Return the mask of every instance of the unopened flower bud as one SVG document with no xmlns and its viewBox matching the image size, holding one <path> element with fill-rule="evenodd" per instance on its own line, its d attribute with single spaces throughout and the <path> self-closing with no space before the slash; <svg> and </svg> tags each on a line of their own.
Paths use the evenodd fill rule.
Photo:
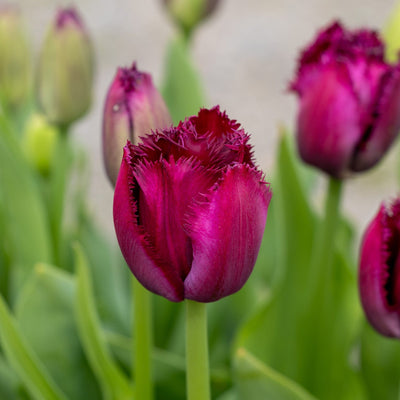
<svg viewBox="0 0 400 400">
<path fill-rule="evenodd" d="M 5 6 L 0 9 L 0 91 L 2 100 L 7 107 L 15 108 L 23 104 L 27 99 L 29 95 L 31 87 L 31 61 L 28 41 L 19 10 L 11 6 Z"/>
<path fill-rule="evenodd" d="M 93 50 L 86 30 L 80 17 L 74 9 L 63 9 L 58 12 L 56 18 L 49 30 L 40 55 L 38 73 L 37 94 L 40 106 L 50 121 L 60 125 L 68 125 L 85 114 L 90 107 L 91 101 L 93 78 Z"/>
<path fill-rule="evenodd" d="M 54 153 L 54 151 L 57 139 L 59 133 L 56 127 L 48 122 L 44 116 L 40 114 L 35 114 L 30 117 L 26 126 L 23 141 L 23 148 L 27 158 L 34 168 L 44 175 L 45 175 L 49 172 Z"/>
<path fill-rule="evenodd" d="M 170 115 L 162 97 L 153 84 L 151 76 L 149 74 L 139 71 L 134 63 L 131 68 L 118 68 L 116 75 L 109 89 L 105 103 L 103 117 L 103 154 L 106 172 L 113 186 L 115 185 L 119 170 L 123 153 L 123 148 L 128 140 L 137 145 L 140 137 L 150 133 L 155 129 L 161 129 L 169 127 L 172 123 Z"/>
<path fill-rule="evenodd" d="M 164 3 L 168 11 L 172 17 L 187 35 L 203 20 L 207 18 L 215 9 L 219 1 L 217 0 L 163 0 Z"/>
</svg>

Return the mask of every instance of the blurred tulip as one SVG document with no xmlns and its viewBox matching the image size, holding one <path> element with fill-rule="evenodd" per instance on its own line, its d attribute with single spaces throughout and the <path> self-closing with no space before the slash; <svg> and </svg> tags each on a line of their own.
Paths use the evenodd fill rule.
<svg viewBox="0 0 400 400">
<path fill-rule="evenodd" d="M 383 34 L 386 46 L 386 59 L 390 62 L 394 62 L 398 59 L 400 48 L 400 4 L 399 1 L 395 8 L 390 15 L 390 18 L 383 32 Z"/>
<path fill-rule="evenodd" d="M 231 120 L 216 107 L 210 110 L 202 109 L 197 116 L 192 116 L 174 128 L 157 131 L 143 138 L 143 143 L 135 146 L 128 142 L 125 148 L 114 196 L 114 223 L 119 244 L 126 261 L 135 277 L 148 289 L 173 301 L 181 301 L 185 298 L 201 302 L 211 302 L 236 292 L 244 285 L 252 270 L 256 260 L 264 230 L 271 193 L 260 172 L 253 163 L 251 147 L 248 143 L 249 137 L 236 121 Z"/>
<path fill-rule="evenodd" d="M 172 123 L 170 115 L 162 97 L 153 84 L 151 76 L 148 74 L 137 70 L 135 62 L 131 68 L 118 68 L 116 75 L 109 89 L 105 103 L 103 117 L 103 157 L 106 171 L 112 185 L 115 186 L 123 153 L 123 148 L 128 139 L 134 144 L 138 143 L 140 137 L 151 132 L 152 129 L 160 129 L 169 127 Z"/>
<path fill-rule="evenodd" d="M 163 0 L 163 2 L 171 16 L 185 33 L 188 34 L 203 20 L 213 13 L 219 2 L 219 0 Z"/>
<path fill-rule="evenodd" d="M 297 123 L 297 140 L 300 155 L 305 162 L 317 167 L 337 178 L 343 178 L 354 172 L 362 171 L 371 168 L 381 159 L 399 133 L 400 125 L 400 65 L 391 66 L 384 61 L 384 46 L 375 32 L 366 30 L 347 31 L 337 22 L 321 32 L 312 44 L 303 51 L 300 58 L 297 77 L 290 87 L 300 96 L 300 106 Z"/>
<path fill-rule="evenodd" d="M 359 286 L 361 301 L 367 317 L 371 325 L 382 335 L 400 338 L 400 197 L 389 208 L 382 204 L 377 214 L 366 230 L 361 247 L 359 270 Z"/>
<path fill-rule="evenodd" d="M 22 143 L 26 155 L 31 164 L 41 173 L 45 176 L 50 170 L 50 166 L 53 159 L 56 142 L 59 133 L 56 127 L 50 124 L 43 115 L 37 114 L 33 114 L 28 121 L 25 130 L 25 132 Z"/>
<path fill-rule="evenodd" d="M 32 76 L 31 75 L 31 56 L 28 41 L 19 10 L 11 5 L 0 7 L 0 88 L 1 98 L 5 105 L 11 108 L 16 108 L 24 104 L 27 100 L 30 93 Z"/>
<path fill-rule="evenodd" d="M 93 79 L 93 50 L 88 35 L 81 19 L 77 12 L 73 8 L 59 10 L 53 23 L 49 30 L 40 55 L 38 69 L 37 95 L 40 106 L 50 121 L 59 125 L 66 126 L 84 115 L 90 109 Z"/>
</svg>

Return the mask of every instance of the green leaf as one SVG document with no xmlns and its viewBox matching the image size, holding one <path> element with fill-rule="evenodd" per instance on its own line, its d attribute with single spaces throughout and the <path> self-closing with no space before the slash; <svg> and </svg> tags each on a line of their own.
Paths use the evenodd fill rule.
<svg viewBox="0 0 400 400">
<path fill-rule="evenodd" d="M 372 400 L 379 399 L 400 399 L 400 347 L 398 339 L 384 337 L 373 330 L 367 322 L 364 322 L 361 344 L 361 368 L 368 394 L 368 398 Z"/>
<path fill-rule="evenodd" d="M 0 336 L 3 349 L 9 363 L 22 381 L 31 395 L 38 400 L 65 400 L 67 399 L 49 375 L 41 363 L 32 349 L 24 339 L 13 317 L 10 313 L 4 300 L 0 295 Z"/>
<path fill-rule="evenodd" d="M 197 114 L 200 108 L 205 106 L 205 102 L 203 93 L 197 72 L 192 64 L 189 51 L 189 47 L 182 37 L 178 37 L 168 45 L 164 82 L 162 90 L 162 94 L 171 114 L 174 124 L 192 115 Z"/>
<path fill-rule="evenodd" d="M 130 309 L 130 283 L 131 273 L 120 253 L 120 249 L 112 249 L 110 243 L 108 242 L 89 216 L 85 213 L 81 218 L 80 228 L 77 234 L 77 239 L 84 249 L 89 262 L 89 266 L 93 282 L 93 289 L 96 300 L 97 309 L 101 320 L 107 328 L 122 334 L 129 334 L 132 325 L 131 320 L 132 313 Z"/>
<path fill-rule="evenodd" d="M 303 388 L 294 382 L 270 368 L 241 347 L 236 353 L 234 364 L 235 385 L 239 399 L 264 400 L 314 400 L 316 399 Z"/>
<path fill-rule="evenodd" d="M 4 117 L 0 113 L 0 195 L 4 209 L 3 213 L 6 235 L 9 242 L 11 262 L 15 265 L 13 271 L 14 287 L 20 287 L 33 265 L 37 262 L 51 262 L 52 256 L 50 236 L 44 207 L 35 177 L 29 167 L 16 140 L 16 136 L 8 127 Z"/>
<path fill-rule="evenodd" d="M 117 400 L 133 399 L 133 391 L 128 381 L 114 361 L 103 334 L 95 305 L 92 281 L 86 258 L 80 246 L 76 244 L 75 248 L 77 283 L 77 290 L 75 307 L 76 319 L 80 338 L 89 362 L 101 385 L 104 399 Z"/>
<path fill-rule="evenodd" d="M 70 399 L 83 400 L 96 400 L 100 398 L 100 391 L 94 376 L 85 357 L 78 335 L 74 317 L 74 303 L 76 292 L 76 284 L 74 278 L 66 272 L 44 264 L 38 264 L 20 294 L 16 306 L 16 318 L 27 341 L 47 369 L 54 380 Z"/>
<path fill-rule="evenodd" d="M 340 243 L 336 243 L 336 252 L 334 257 L 330 279 L 324 285 L 327 294 L 311 304 L 307 302 L 307 294 L 314 291 L 313 283 L 320 287 L 321 283 L 311 279 L 310 266 L 311 251 L 318 220 L 310 206 L 307 187 L 300 166 L 300 162 L 294 153 L 286 136 L 282 136 L 280 144 L 276 169 L 276 176 L 273 182 L 272 214 L 275 230 L 275 249 L 271 249 L 273 262 L 280 272 L 270 296 L 253 313 L 240 329 L 236 342 L 236 348 L 243 347 L 253 353 L 265 363 L 305 388 L 314 395 L 322 399 L 360 399 L 365 398 L 359 374 L 349 361 L 358 332 L 360 320 L 360 310 L 358 304 L 354 268 L 349 260 L 349 252 L 344 244 L 344 237 L 350 240 L 350 230 L 341 227 L 339 231 Z M 265 263 L 265 269 L 270 267 L 271 259 Z M 264 267 L 258 263 L 257 268 Z"/>
<path fill-rule="evenodd" d="M 0 356 L 0 398 L 10 400 L 17 400 L 21 399 L 19 392 L 22 391 L 21 382 L 18 378 L 15 373 L 2 356 Z"/>
</svg>

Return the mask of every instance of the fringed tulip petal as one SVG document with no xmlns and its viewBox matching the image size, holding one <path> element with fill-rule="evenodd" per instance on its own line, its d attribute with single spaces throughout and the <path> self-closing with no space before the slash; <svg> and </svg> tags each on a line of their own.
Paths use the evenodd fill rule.
<svg viewBox="0 0 400 400">
<path fill-rule="evenodd" d="M 119 245 L 127 263 L 138 280 L 149 290 L 163 296 L 172 301 L 182 301 L 184 293 L 183 283 L 177 271 L 160 258 L 150 244 L 143 229 L 138 224 L 137 204 L 133 193 L 138 190 L 133 185 L 133 178 L 127 157 L 124 157 L 121 166 L 116 185 L 114 197 L 114 223 Z"/>
<path fill-rule="evenodd" d="M 382 205 L 378 213 L 365 232 L 361 249 L 359 269 L 359 284 L 360 296 L 364 311 L 371 325 L 382 335 L 400 338 L 400 200 L 397 200 L 390 208 Z"/>
<path fill-rule="evenodd" d="M 399 66 L 391 65 L 384 61 L 384 45 L 376 32 L 366 30 L 348 31 L 338 21 L 316 35 L 316 39 L 301 53 L 297 75 L 289 87 L 298 94 L 300 101 L 297 128 L 297 140 L 300 154 L 305 162 L 314 166 L 337 178 L 343 178 L 354 172 L 361 171 L 372 167 L 382 158 L 400 131 L 400 101 Z"/>
<path fill-rule="evenodd" d="M 250 275 L 256 260 L 265 226 L 268 205 L 271 197 L 270 187 L 261 180 L 260 173 L 245 165 L 238 165 L 228 169 L 217 187 L 210 196 L 209 201 L 200 203 L 193 208 L 187 223 L 189 234 L 193 243 L 193 262 L 191 270 L 184 283 L 185 287 L 185 297 L 194 300 L 204 302 L 214 301 L 236 292 L 242 287 Z"/>
</svg>

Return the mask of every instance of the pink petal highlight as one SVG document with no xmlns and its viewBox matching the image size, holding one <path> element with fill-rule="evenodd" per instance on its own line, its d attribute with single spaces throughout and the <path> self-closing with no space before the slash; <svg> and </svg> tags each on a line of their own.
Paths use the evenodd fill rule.
<svg viewBox="0 0 400 400">
<path fill-rule="evenodd" d="M 253 269 L 258 253 L 266 222 L 268 204 L 271 198 L 271 192 L 268 185 L 261 181 L 260 173 L 246 165 L 237 165 L 227 169 L 218 186 L 209 195 L 209 201 L 193 206 L 192 213 L 188 216 L 187 223 L 188 233 L 192 240 L 193 252 L 193 260 L 192 267 L 184 283 L 185 291 L 185 297 L 196 301 L 205 302 L 214 301 L 236 292 L 244 285 Z"/>
</svg>

